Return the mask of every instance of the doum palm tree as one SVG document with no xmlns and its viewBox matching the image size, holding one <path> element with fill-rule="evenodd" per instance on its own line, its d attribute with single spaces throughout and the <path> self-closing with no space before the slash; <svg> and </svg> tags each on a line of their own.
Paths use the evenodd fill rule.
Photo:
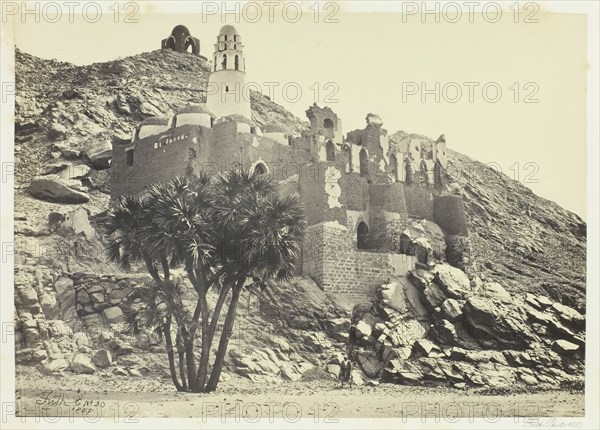
<svg viewBox="0 0 600 430">
<path fill-rule="evenodd" d="M 274 182 L 266 175 L 253 175 L 241 170 L 234 170 L 221 175 L 177 178 L 166 184 L 152 185 L 144 195 L 136 197 L 124 197 L 110 210 L 107 225 L 109 258 L 127 269 L 132 264 L 143 263 L 155 282 L 144 291 L 141 308 L 128 314 L 129 325 L 160 329 L 167 345 L 172 379 L 177 389 L 204 392 L 214 391 L 217 387 L 234 322 L 240 293 L 249 278 L 263 289 L 269 279 L 286 280 L 293 276 L 295 267 L 300 255 L 306 222 L 303 205 L 297 196 L 280 197 Z M 171 269 L 182 266 L 197 296 L 197 302 L 193 312 L 187 312 L 181 303 L 182 284 L 171 279 Z M 210 352 L 224 306 L 226 311 L 214 360 L 211 365 Z M 218 294 L 214 309 L 209 309 L 206 296 L 211 289 Z M 174 331 L 179 358 L 178 377 L 173 354 L 172 330 Z M 195 361 L 195 341 L 199 337 L 201 342 L 200 359 L 197 368 Z"/>
</svg>

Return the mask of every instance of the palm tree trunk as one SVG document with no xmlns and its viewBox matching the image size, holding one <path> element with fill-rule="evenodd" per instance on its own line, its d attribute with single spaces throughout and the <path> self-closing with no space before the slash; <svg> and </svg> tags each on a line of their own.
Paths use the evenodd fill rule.
<svg viewBox="0 0 600 430">
<path fill-rule="evenodd" d="M 160 284 L 162 280 L 154 263 L 147 255 L 144 255 L 144 260 L 147 268 L 154 281 Z"/>
<path fill-rule="evenodd" d="M 188 388 L 186 382 L 184 362 L 185 356 L 182 338 L 180 329 L 177 334 L 176 341 L 177 349 L 178 353 L 179 371 L 180 376 L 183 389 L 185 390 Z"/>
<path fill-rule="evenodd" d="M 205 340 L 203 335 L 202 354 L 197 373 L 196 390 L 200 392 L 204 392 L 206 379 L 208 372 L 208 364 L 210 355 L 210 351 L 218 322 L 221 311 L 226 297 L 230 289 L 230 286 L 223 286 L 220 292 L 217 302 L 216 302 L 210 325 L 207 330 L 207 335 Z"/>
<path fill-rule="evenodd" d="M 165 337 L 165 342 L 167 347 L 167 351 L 169 363 L 170 373 L 172 380 L 178 392 L 179 391 L 183 391 L 183 387 L 180 383 L 177 376 L 177 371 L 176 371 L 172 340 L 170 330 L 170 321 L 163 325 L 163 333 Z"/>
<path fill-rule="evenodd" d="M 184 390 L 187 390 L 187 386 L 185 374 L 185 365 L 184 361 L 185 355 L 184 351 L 178 351 L 179 371 L 181 378 L 182 382 L 182 386 Z"/>
<path fill-rule="evenodd" d="M 236 310 L 241 290 L 241 285 L 235 285 L 233 288 L 231 301 L 229 307 L 225 321 L 214 363 L 210 378 L 206 387 L 205 392 L 211 392 L 215 390 L 218 384 L 224 361 L 226 350 L 227 352 L 228 343 L 232 333 L 232 329 L 236 314 Z"/>
</svg>

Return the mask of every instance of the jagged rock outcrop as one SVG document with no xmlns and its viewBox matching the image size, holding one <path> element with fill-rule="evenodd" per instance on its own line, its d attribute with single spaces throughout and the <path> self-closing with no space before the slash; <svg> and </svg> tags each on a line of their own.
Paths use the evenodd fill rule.
<svg viewBox="0 0 600 430">
<path fill-rule="evenodd" d="M 557 385 L 564 381 L 582 381 L 585 343 L 582 323 L 584 319 L 577 311 L 543 296 L 509 294 L 499 283 L 474 277 L 470 279 L 460 270 L 444 263 L 439 263 L 428 270 L 416 269 L 403 281 L 383 285 L 378 288 L 378 300 L 374 307 L 356 323 L 357 331 L 363 333 L 357 340 L 354 358 L 367 376 L 385 381 L 411 385 L 450 384 L 460 389 L 463 385 L 505 387 L 521 383 L 528 385 Z M 418 291 L 419 299 L 427 312 L 414 305 L 414 291 Z M 369 333 L 370 342 L 360 342 Z M 390 297 L 394 297 L 395 307 L 391 308 Z M 569 329 L 561 323 L 569 324 Z"/>
</svg>

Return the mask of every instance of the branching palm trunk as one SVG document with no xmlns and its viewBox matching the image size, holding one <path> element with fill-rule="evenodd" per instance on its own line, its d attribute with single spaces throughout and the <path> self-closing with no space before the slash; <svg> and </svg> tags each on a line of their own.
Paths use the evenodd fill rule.
<svg viewBox="0 0 600 430">
<path fill-rule="evenodd" d="M 216 329 L 222 308 L 231 286 L 222 286 L 212 317 L 210 324 L 207 330 L 207 335 L 205 340 L 203 337 L 202 353 L 197 375 L 196 390 L 203 393 L 205 389 L 206 378 L 208 374 L 208 365 L 210 356 L 210 352 Z"/>
<path fill-rule="evenodd" d="M 175 386 L 178 391 L 182 391 L 185 389 L 179 381 L 177 375 L 177 371 L 175 366 L 175 362 L 173 349 L 173 345 L 170 330 L 170 320 L 166 320 L 168 321 L 163 325 L 163 333 L 165 338 L 165 342 L 167 347 L 167 351 L 169 363 L 170 373 L 172 380 Z"/>
<path fill-rule="evenodd" d="M 235 319 L 237 306 L 241 290 L 241 285 L 237 284 L 233 288 L 232 296 L 220 340 L 210 378 L 206 387 L 205 392 L 211 392 L 215 390 L 218 384 L 224 361 L 226 350 L 227 352 L 228 343 L 232 333 L 233 324 Z"/>
<path fill-rule="evenodd" d="M 187 386 L 185 372 L 185 354 L 183 346 L 183 342 L 181 338 L 181 334 L 178 332 L 177 339 L 178 362 L 179 364 L 179 372 L 181 379 L 181 384 L 184 390 L 188 388 Z"/>
</svg>

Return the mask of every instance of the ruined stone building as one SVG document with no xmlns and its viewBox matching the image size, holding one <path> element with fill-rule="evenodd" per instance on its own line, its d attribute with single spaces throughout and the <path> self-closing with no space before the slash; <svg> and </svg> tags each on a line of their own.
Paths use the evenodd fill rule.
<svg viewBox="0 0 600 430">
<path fill-rule="evenodd" d="M 149 184 L 167 181 L 177 176 L 194 173 L 223 171 L 240 165 L 255 174 L 268 174 L 279 183 L 283 193 L 299 193 L 305 203 L 309 226 L 301 263 L 302 274 L 313 278 L 325 291 L 354 296 L 367 296 L 375 285 L 413 269 L 419 260 L 426 263 L 428 256 L 419 257 L 407 228 L 417 220 L 427 229 L 437 229 L 446 243 L 460 242 L 467 234 L 461 197 L 444 195 L 444 170 L 447 166 L 446 142 L 443 135 L 435 141 L 418 135 L 408 135 L 400 141 L 391 142 L 380 117 L 368 113 L 365 128 L 343 133 L 342 122 L 330 108 L 313 105 L 305 111 L 311 127 L 299 136 L 277 131 L 277 126 L 259 128 L 252 120 L 249 97 L 240 97 L 245 82 L 246 68 L 241 37 L 232 25 L 221 27 L 212 59 L 208 96 L 205 104 L 183 109 L 168 119 L 150 118 L 136 127 L 130 143 L 113 145 L 111 197 L 142 192 Z"/>
</svg>

